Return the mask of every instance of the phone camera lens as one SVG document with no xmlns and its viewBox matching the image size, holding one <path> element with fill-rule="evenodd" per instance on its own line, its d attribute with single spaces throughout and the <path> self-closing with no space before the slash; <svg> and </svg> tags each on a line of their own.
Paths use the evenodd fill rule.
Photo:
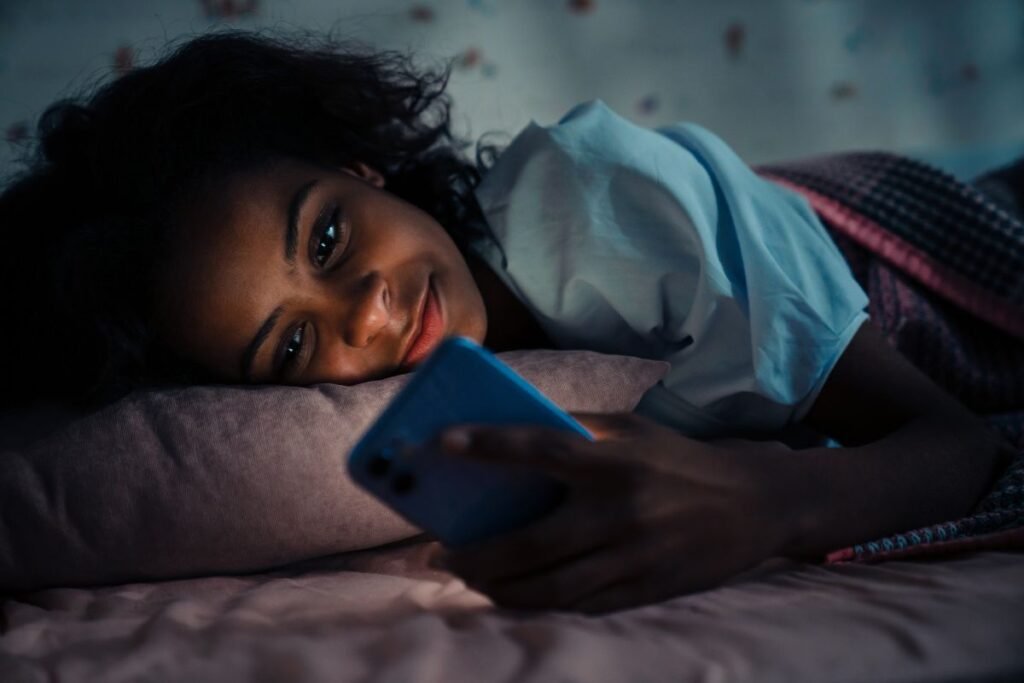
<svg viewBox="0 0 1024 683">
<path fill-rule="evenodd" d="M 402 494 L 407 493 L 413 489 L 415 485 L 415 478 L 413 474 L 407 472 L 403 472 L 396 475 L 391 481 L 391 486 L 393 491 L 398 494 Z"/>
<path fill-rule="evenodd" d="M 382 454 L 376 454 L 371 457 L 367 464 L 367 470 L 369 474 L 375 477 L 382 477 L 389 471 L 391 462 L 389 458 Z"/>
</svg>

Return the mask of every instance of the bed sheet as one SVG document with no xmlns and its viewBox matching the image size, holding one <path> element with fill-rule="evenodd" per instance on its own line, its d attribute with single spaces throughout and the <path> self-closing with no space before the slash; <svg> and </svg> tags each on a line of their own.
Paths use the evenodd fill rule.
<svg viewBox="0 0 1024 683">
<path fill-rule="evenodd" d="M 268 574 L 212 577 L 87 589 L 56 589 L 4 599 L 0 613 L 0 679 L 7 681 L 382 681 L 787 681 L 1024 681 L 1024 554 L 989 552 L 942 560 L 825 566 L 773 560 L 714 590 L 602 617 L 498 610 L 451 575 L 426 567 L 429 544 L 420 542 L 341 556 Z"/>
</svg>

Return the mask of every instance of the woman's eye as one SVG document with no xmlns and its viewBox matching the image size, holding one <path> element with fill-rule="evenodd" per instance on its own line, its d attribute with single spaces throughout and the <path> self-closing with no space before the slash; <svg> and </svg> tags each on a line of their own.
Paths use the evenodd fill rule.
<svg viewBox="0 0 1024 683">
<path fill-rule="evenodd" d="M 304 331 L 304 325 L 296 328 L 285 347 L 282 359 L 282 367 L 286 368 L 298 358 L 302 348 Z"/>
<path fill-rule="evenodd" d="M 313 259 L 316 266 L 320 268 L 324 268 L 331 258 L 335 251 L 339 240 L 338 211 L 336 208 L 325 226 L 320 232 L 317 243 L 314 248 Z"/>
</svg>

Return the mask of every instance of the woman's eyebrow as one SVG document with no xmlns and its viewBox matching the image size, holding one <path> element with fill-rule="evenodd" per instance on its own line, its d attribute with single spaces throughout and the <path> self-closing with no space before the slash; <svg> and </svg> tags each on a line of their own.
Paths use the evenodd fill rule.
<svg viewBox="0 0 1024 683">
<path fill-rule="evenodd" d="M 314 179 L 301 186 L 295 194 L 289 204 L 285 230 L 284 243 L 285 247 L 284 254 L 285 261 L 290 265 L 294 265 L 297 248 L 299 229 L 299 219 L 304 204 L 308 196 L 319 180 Z"/>
<path fill-rule="evenodd" d="M 300 187 L 293 196 L 288 207 L 284 235 L 284 259 L 289 265 L 294 266 L 300 228 L 299 221 L 305 201 L 317 183 L 318 179 L 313 179 Z M 265 320 L 248 345 L 242 357 L 241 364 L 242 376 L 246 382 L 252 382 L 253 374 L 253 365 L 260 348 L 270 334 L 283 312 L 283 308 L 279 305 Z"/>
<path fill-rule="evenodd" d="M 253 378 L 253 364 L 256 356 L 261 346 L 267 338 L 275 326 L 283 311 L 283 307 L 278 306 L 263 323 L 247 347 L 243 355 L 241 364 L 242 376 L 246 382 L 252 382 Z"/>
</svg>

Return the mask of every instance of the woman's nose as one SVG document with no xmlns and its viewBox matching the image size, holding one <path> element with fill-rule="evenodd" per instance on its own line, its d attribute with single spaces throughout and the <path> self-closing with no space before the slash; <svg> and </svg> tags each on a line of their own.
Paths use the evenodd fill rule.
<svg viewBox="0 0 1024 683">
<path fill-rule="evenodd" d="M 382 329 L 386 328 L 391 316 L 391 300 L 390 291 L 384 278 L 378 273 L 368 273 L 357 285 L 355 294 L 351 300 L 352 304 L 344 314 L 342 325 L 342 333 L 346 343 L 351 347 L 362 348 L 368 345 Z"/>
</svg>

